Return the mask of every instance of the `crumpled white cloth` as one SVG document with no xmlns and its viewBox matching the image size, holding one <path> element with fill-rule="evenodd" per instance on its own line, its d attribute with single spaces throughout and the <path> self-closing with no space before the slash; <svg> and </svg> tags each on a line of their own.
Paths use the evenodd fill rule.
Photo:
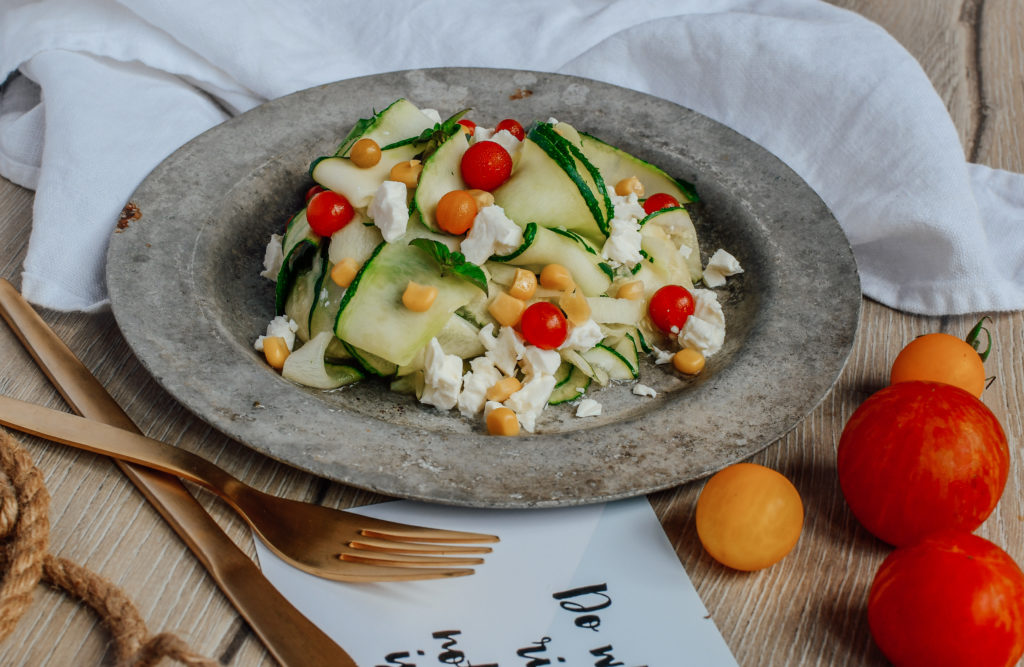
<svg viewBox="0 0 1024 667">
<path fill-rule="evenodd" d="M 439 66 L 488 66 L 563 72 L 606 81 L 667 98 L 723 122 L 768 148 L 801 175 L 831 207 L 855 250 L 865 295 L 901 310 L 931 315 L 1024 309 L 1024 176 L 967 163 L 951 118 L 918 63 L 882 29 L 856 14 L 813 0 L 580 0 L 570 3 L 530 0 L 500 5 L 469 0 L 392 0 L 382 3 L 329 0 L 282 3 L 269 0 L 44 0 L 33 3 L 9 0 L 0 12 L 0 77 L 11 74 L 0 98 L 0 174 L 36 191 L 33 226 L 23 274 L 23 293 L 36 304 L 62 310 L 95 310 L 107 304 L 102 265 L 109 235 L 126 200 L 146 174 L 174 149 L 198 133 L 265 100 L 325 82 L 398 69 Z"/>
</svg>

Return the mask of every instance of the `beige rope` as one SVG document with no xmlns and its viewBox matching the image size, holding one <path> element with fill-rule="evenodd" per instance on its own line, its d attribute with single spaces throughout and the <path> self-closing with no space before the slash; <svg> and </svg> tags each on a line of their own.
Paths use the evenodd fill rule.
<svg viewBox="0 0 1024 667">
<path fill-rule="evenodd" d="M 49 497 L 41 473 L 33 464 L 28 454 L 6 431 L 0 431 L 0 542 L 0 642 L 7 638 L 31 603 L 33 590 L 42 581 L 58 588 L 92 608 L 111 632 L 116 660 L 121 666 L 150 667 L 167 657 L 183 664 L 208 667 L 219 663 L 192 652 L 186 643 L 175 635 L 167 633 L 149 636 L 145 623 L 134 604 L 120 589 L 107 580 L 72 562 L 48 553 L 49 526 L 48 517 Z"/>
</svg>

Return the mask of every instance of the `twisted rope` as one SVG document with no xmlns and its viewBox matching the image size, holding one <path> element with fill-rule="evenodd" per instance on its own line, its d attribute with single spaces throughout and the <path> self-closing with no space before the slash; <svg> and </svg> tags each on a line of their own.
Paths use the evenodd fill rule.
<svg viewBox="0 0 1024 667">
<path fill-rule="evenodd" d="M 132 601 L 110 581 L 68 560 L 48 554 L 49 538 L 48 508 L 50 499 L 40 472 L 33 464 L 29 455 L 6 431 L 0 431 L 0 542 L 0 642 L 9 636 L 31 603 L 33 590 L 41 581 L 57 587 L 94 610 L 111 633 L 115 658 L 119 664 L 128 667 L 152 667 L 165 657 L 187 665 L 211 667 L 219 663 L 192 652 L 186 643 L 174 634 L 166 633 L 149 636 L 145 623 Z"/>
</svg>

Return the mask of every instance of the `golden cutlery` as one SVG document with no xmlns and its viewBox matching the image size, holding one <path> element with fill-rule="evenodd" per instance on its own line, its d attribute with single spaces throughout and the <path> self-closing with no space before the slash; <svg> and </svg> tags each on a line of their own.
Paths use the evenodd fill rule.
<svg viewBox="0 0 1024 667">
<path fill-rule="evenodd" d="M 206 569 L 214 581 L 275 659 L 285 667 L 357 667 L 350 656 L 321 630 L 300 613 L 263 575 L 257 566 L 227 535 L 177 478 L 114 460 L 118 466 L 176 532 Z M 98 381 L 7 280 L 0 279 L 0 313 L 47 377 L 74 411 L 92 419 L 137 432 L 137 427 Z"/>
<path fill-rule="evenodd" d="M 494 536 L 413 526 L 381 520 L 310 503 L 269 495 L 247 485 L 207 460 L 186 450 L 125 430 L 8 397 L 0 396 L 0 424 L 34 435 L 166 472 L 199 484 L 216 493 L 236 510 L 278 556 L 306 572 L 338 581 L 395 581 L 451 577 L 471 574 L 474 570 L 456 566 L 481 564 L 483 559 L 469 554 L 489 553 L 492 549 L 482 546 L 458 546 L 442 543 L 461 542 L 495 542 Z"/>
</svg>

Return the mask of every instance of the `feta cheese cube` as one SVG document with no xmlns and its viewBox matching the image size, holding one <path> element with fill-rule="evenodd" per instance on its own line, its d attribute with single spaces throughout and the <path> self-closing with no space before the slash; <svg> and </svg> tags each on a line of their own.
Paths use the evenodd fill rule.
<svg viewBox="0 0 1024 667">
<path fill-rule="evenodd" d="M 640 383 L 638 383 L 633 386 L 631 391 L 635 395 L 641 396 L 652 397 L 652 398 L 657 396 L 657 391 L 650 387 Z"/>
<path fill-rule="evenodd" d="M 655 357 L 655 364 L 657 365 L 666 364 L 672 362 L 674 354 L 672 351 L 668 351 L 662 350 L 652 345 L 652 349 Z"/>
<path fill-rule="evenodd" d="M 478 125 L 474 129 L 473 138 L 473 143 L 477 143 L 483 141 L 490 141 L 494 133 L 495 130 Z"/>
<path fill-rule="evenodd" d="M 294 350 L 295 334 L 298 329 L 298 324 L 290 318 L 284 315 L 277 316 L 268 323 L 266 334 L 258 337 L 254 343 L 255 350 L 260 351 L 264 350 L 263 342 L 265 338 L 274 337 L 279 337 L 283 338 L 289 351 Z"/>
<path fill-rule="evenodd" d="M 486 400 L 486 392 L 495 384 L 502 379 L 502 374 L 487 356 L 474 357 L 470 362 L 471 371 L 464 375 L 462 389 L 458 398 L 457 404 L 461 414 L 468 417 L 478 414 L 484 407 Z"/>
<path fill-rule="evenodd" d="M 576 411 L 576 417 L 586 417 L 599 416 L 602 412 L 602 405 L 596 400 L 588 398 L 584 398 L 579 404 Z"/>
<path fill-rule="evenodd" d="M 610 194 L 614 208 L 614 215 L 609 224 L 610 233 L 602 249 L 602 256 L 617 265 L 624 265 L 631 268 L 642 260 L 641 249 L 642 238 L 639 221 L 647 215 L 634 192 L 625 197 Z"/>
<path fill-rule="evenodd" d="M 509 131 L 504 129 L 493 133 L 489 140 L 499 144 L 512 156 L 520 149 L 522 142 Z"/>
<path fill-rule="evenodd" d="M 383 181 L 375 194 L 367 212 L 369 216 L 380 230 L 385 241 L 390 242 L 399 238 L 405 234 L 409 218 L 409 210 L 407 200 L 407 194 L 408 190 L 405 184 L 395 181 Z"/>
<path fill-rule="evenodd" d="M 505 406 L 511 408 L 516 414 L 522 428 L 530 432 L 534 430 L 537 418 L 546 406 L 555 385 L 555 378 L 550 375 L 537 375 L 527 380 L 519 390 L 515 392 L 504 402 Z"/>
<path fill-rule="evenodd" d="M 679 344 L 683 347 L 690 347 L 699 351 L 706 357 L 710 357 L 721 349 L 725 335 L 725 321 L 723 312 L 716 295 L 713 291 L 705 289 L 694 289 L 692 293 L 695 300 L 695 311 L 686 321 L 678 337 Z"/>
<path fill-rule="evenodd" d="M 558 348 L 559 350 L 568 349 L 584 351 L 591 349 L 604 338 L 604 334 L 599 325 L 593 319 L 589 319 L 581 325 L 572 326 L 566 339 Z"/>
<path fill-rule="evenodd" d="M 272 234 L 265 251 L 263 263 L 264 267 L 264 271 L 259 274 L 262 276 L 276 282 L 284 259 L 282 243 L 283 239 L 282 235 L 276 234 Z"/>
<path fill-rule="evenodd" d="M 461 241 L 460 250 L 468 261 L 478 265 L 482 264 L 495 254 L 509 254 L 523 244 L 523 230 L 506 216 L 502 206 L 492 205 L 483 208 L 477 214 L 467 236 Z"/>
<path fill-rule="evenodd" d="M 561 356 L 556 350 L 545 350 L 528 344 L 525 348 L 521 362 L 521 366 L 525 376 L 528 378 L 538 375 L 553 375 L 557 370 L 561 363 Z"/>
<path fill-rule="evenodd" d="M 462 359 L 455 355 L 445 354 L 437 339 L 433 338 L 426 349 L 424 375 L 424 388 L 420 401 L 443 410 L 449 410 L 457 404 L 462 382 Z"/>
<path fill-rule="evenodd" d="M 722 249 L 718 249 L 709 259 L 703 273 L 703 281 L 706 286 L 711 287 L 719 287 L 725 284 L 727 276 L 731 276 L 744 272 L 736 258 L 726 251 Z"/>
<path fill-rule="evenodd" d="M 491 337 L 490 343 L 492 347 L 488 348 L 486 354 L 497 368 L 507 376 L 515 375 L 518 361 L 524 356 L 525 348 L 512 327 L 502 326 L 497 337 Z M 481 340 L 485 339 L 481 330 Z M 486 349 L 488 343 L 484 343 Z"/>
</svg>

